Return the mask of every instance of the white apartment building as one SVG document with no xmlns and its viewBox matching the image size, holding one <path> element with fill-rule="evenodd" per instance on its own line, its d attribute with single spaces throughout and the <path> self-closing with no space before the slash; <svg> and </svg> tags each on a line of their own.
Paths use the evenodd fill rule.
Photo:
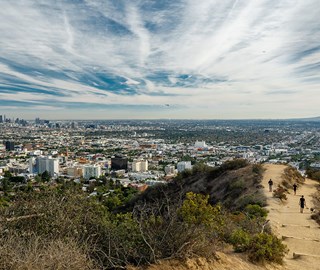
<svg viewBox="0 0 320 270">
<path fill-rule="evenodd" d="M 181 172 L 187 169 L 192 169 L 191 161 L 180 161 L 179 163 L 178 161 L 177 168 L 178 172 Z"/>
<path fill-rule="evenodd" d="M 207 147 L 207 146 L 205 142 L 206 141 L 196 141 L 194 145 L 196 148 L 203 148 Z"/>
<path fill-rule="evenodd" d="M 46 171 L 51 175 L 51 177 L 55 176 L 59 174 L 59 160 L 57 159 L 55 159 L 49 156 L 42 156 L 36 158 L 36 172 L 41 174 L 42 173 Z M 29 164 L 31 168 L 32 165 L 33 163 L 32 157 Z"/>
<path fill-rule="evenodd" d="M 90 179 L 92 177 L 96 178 L 100 177 L 102 173 L 101 172 L 101 167 L 96 165 L 87 165 L 83 167 L 83 177 L 86 179 Z"/>
<path fill-rule="evenodd" d="M 134 160 L 132 163 L 132 171 L 135 172 L 144 172 L 148 171 L 148 160 Z"/>
</svg>

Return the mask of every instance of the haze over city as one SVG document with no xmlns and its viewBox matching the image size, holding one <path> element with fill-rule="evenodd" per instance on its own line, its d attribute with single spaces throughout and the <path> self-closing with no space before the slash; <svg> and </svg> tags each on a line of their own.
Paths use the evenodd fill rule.
<svg viewBox="0 0 320 270">
<path fill-rule="evenodd" d="M 251 118 L 270 119 L 308 117 L 319 116 L 319 112 L 320 24 L 319 20 L 320 6 L 318 1 L 189 1 L 185 0 L 169 1 L 122 1 L 90 0 L 34 1 L 30 0 L 10 1 L 0 0 L 0 104 L 1 112 L 15 117 L 34 118 L 38 116 L 49 119 L 130 119 L 175 118 L 228 119 Z"/>
</svg>

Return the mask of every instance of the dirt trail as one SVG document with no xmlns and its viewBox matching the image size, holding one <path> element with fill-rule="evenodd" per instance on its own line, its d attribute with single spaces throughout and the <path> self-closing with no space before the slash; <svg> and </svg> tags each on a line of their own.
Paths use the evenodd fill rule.
<svg viewBox="0 0 320 270">
<path fill-rule="evenodd" d="M 263 182 L 267 199 L 269 213 L 268 216 L 273 230 L 278 236 L 283 238 L 285 243 L 290 250 L 285 259 L 287 269 L 293 269 L 320 270 L 320 229 L 318 224 L 313 220 L 311 218 L 310 208 L 313 207 L 311 195 L 316 192 L 316 182 L 307 178 L 305 183 L 298 188 L 296 196 L 294 194 L 292 189 L 287 196 L 287 200 L 283 203 L 278 199 L 272 197 L 272 192 L 269 192 L 268 183 L 270 178 L 274 181 L 273 189 L 275 189 L 282 180 L 281 177 L 286 166 L 282 165 L 275 165 L 269 164 L 265 166 L 266 170 L 264 175 Z M 304 213 L 300 213 L 299 200 L 301 195 L 304 195 L 306 200 L 306 204 L 309 209 L 305 209 Z"/>
</svg>

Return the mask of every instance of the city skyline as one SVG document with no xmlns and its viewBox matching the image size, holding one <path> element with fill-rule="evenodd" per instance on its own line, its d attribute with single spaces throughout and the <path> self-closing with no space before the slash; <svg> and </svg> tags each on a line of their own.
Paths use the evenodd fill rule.
<svg viewBox="0 0 320 270">
<path fill-rule="evenodd" d="M 183 119 L 276 119 L 318 117 L 320 101 L 317 97 L 320 84 L 320 23 L 317 17 L 320 11 L 317 0 L 301 1 L 214 1 L 208 0 L 199 2 L 183 0 L 174 1 L 105 1 L 65 0 L 54 2 L 25 0 L 10 2 L 0 0 L 2 8 L 0 12 L 0 106 L 2 114 L 29 119 L 39 117 L 49 119 L 158 119 L 162 118 Z"/>
</svg>

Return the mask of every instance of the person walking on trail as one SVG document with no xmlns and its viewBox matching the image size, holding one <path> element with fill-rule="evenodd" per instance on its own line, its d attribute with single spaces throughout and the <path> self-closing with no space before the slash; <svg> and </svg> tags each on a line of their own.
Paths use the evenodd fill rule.
<svg viewBox="0 0 320 270">
<path fill-rule="evenodd" d="M 269 192 L 273 192 L 272 191 L 273 182 L 271 178 L 268 182 L 269 186 Z"/>
<path fill-rule="evenodd" d="M 307 208 L 305 199 L 303 195 L 302 195 L 299 201 L 300 209 L 300 213 L 303 213 L 304 209 L 305 206 Z"/>
<path fill-rule="evenodd" d="M 295 196 L 296 194 L 297 186 L 296 182 L 293 186 L 294 194 Z"/>
</svg>

